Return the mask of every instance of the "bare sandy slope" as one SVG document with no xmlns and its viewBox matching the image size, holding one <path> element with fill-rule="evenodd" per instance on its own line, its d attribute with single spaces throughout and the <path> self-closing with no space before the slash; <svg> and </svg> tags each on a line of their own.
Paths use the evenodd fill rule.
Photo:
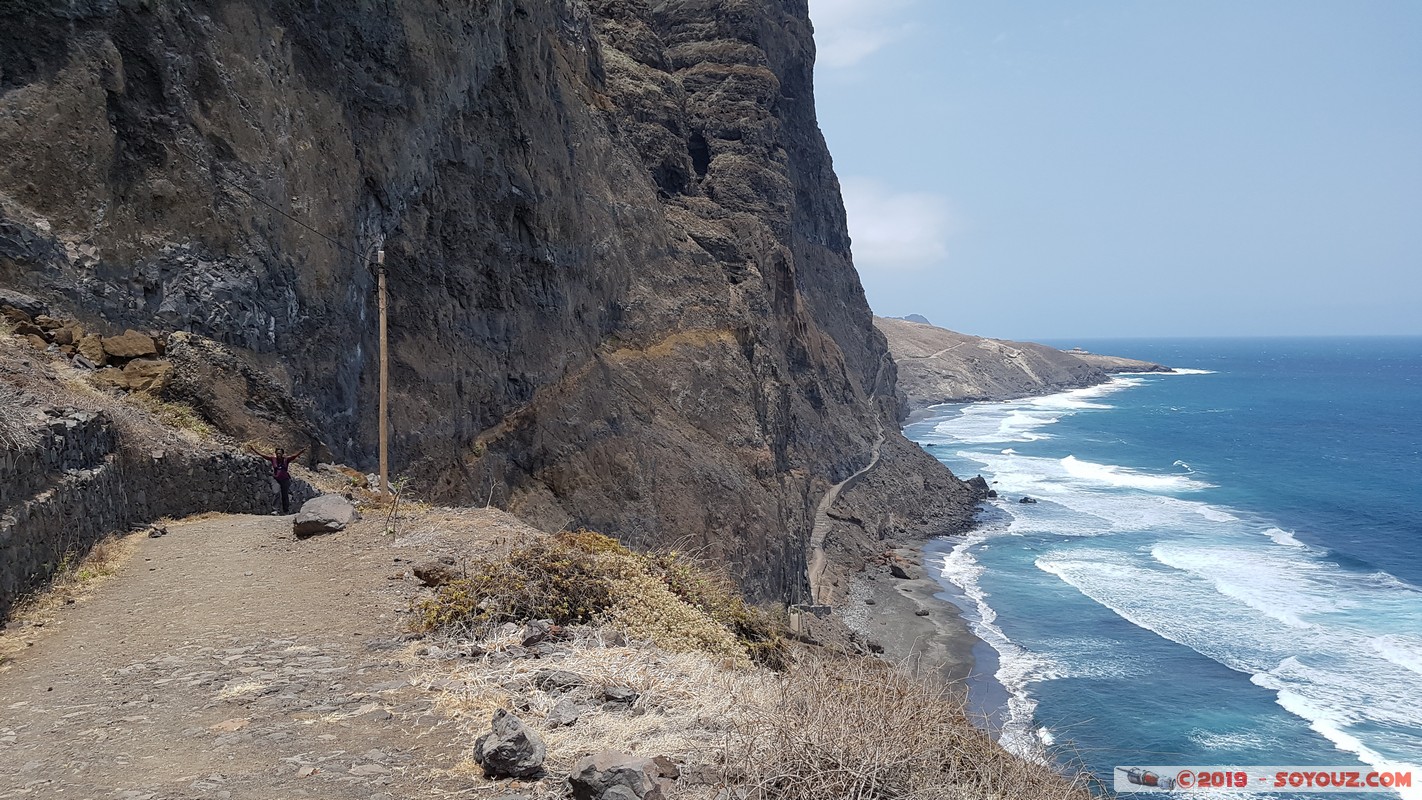
<svg viewBox="0 0 1422 800">
<path fill-rule="evenodd" d="M 875 324 L 885 335 L 898 368 L 899 384 L 915 409 L 942 403 L 1005 400 L 1095 385 L 1106 381 L 1110 372 L 1169 371 L 1165 366 L 1144 361 L 1059 350 L 1035 343 L 982 338 L 916 322 L 875 317 Z"/>
<path fill-rule="evenodd" d="M 433 711 L 431 697 L 409 683 L 417 667 L 405 654 L 412 648 L 402 640 L 401 617 L 417 584 L 401 577 L 410 560 L 424 556 L 423 541 L 394 542 L 380 533 L 381 520 L 368 520 L 341 534 L 300 541 L 291 537 L 290 517 L 219 517 L 172 525 L 166 537 L 144 540 L 122 571 L 77 605 L 68 606 L 41 628 L 12 624 L 3 636 L 23 649 L 0 670 L 0 797 L 145 798 L 393 798 L 466 793 L 470 778 L 449 772 L 466 756 L 469 741 L 448 718 Z M 476 525 L 491 540 L 511 531 Z"/>
</svg>

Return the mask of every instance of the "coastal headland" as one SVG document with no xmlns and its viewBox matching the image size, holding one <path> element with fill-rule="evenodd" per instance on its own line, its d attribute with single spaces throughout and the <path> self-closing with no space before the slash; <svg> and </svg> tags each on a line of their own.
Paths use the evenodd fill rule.
<svg viewBox="0 0 1422 800">
<path fill-rule="evenodd" d="M 1003 401 L 1082 388 L 1106 382 L 1112 374 L 1135 372 L 1171 372 L 1170 367 L 1150 362 L 1088 352 L 1080 349 L 1061 350 L 1040 344 L 971 336 L 920 322 L 876 316 L 873 324 L 884 334 L 898 369 L 898 387 L 906 396 L 909 407 L 916 411 L 937 404 L 985 401 Z"/>
</svg>

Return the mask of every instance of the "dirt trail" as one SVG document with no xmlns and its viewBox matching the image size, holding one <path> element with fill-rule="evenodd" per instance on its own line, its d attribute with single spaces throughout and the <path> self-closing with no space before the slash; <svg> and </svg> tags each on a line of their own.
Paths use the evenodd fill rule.
<svg viewBox="0 0 1422 800">
<path fill-rule="evenodd" d="M 225 517 L 173 525 L 165 538 L 145 539 L 121 573 L 44 627 L 5 632 L 34 642 L 0 672 L 0 798 L 112 798 L 130 800 L 193 798 L 399 798 L 415 796 L 468 796 L 469 780 L 446 772 L 464 757 L 468 744 L 454 725 L 431 709 L 430 697 L 411 685 L 399 618 L 416 584 L 387 578 L 403 569 L 392 560 L 423 555 L 394 548 L 373 520 L 336 535 L 301 541 L 291 538 L 290 517 Z"/>
<path fill-rule="evenodd" d="M 877 438 L 871 449 L 871 458 L 867 465 L 854 473 L 844 480 L 830 487 L 817 505 L 815 519 L 811 537 L 811 554 L 808 567 L 808 574 L 812 598 L 815 603 L 825 603 L 822 582 L 826 564 L 825 542 L 833 522 L 830 512 L 842 491 L 877 466 L 886 436 L 880 423 Z"/>
</svg>

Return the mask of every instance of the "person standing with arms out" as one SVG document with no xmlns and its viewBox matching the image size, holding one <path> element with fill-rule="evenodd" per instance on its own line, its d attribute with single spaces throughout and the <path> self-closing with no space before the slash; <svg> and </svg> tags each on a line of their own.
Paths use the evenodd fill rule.
<svg viewBox="0 0 1422 800">
<path fill-rule="evenodd" d="M 289 465 L 305 452 L 305 447 L 290 456 L 286 456 L 283 448 L 278 447 L 274 454 L 268 455 L 249 445 L 247 449 L 255 455 L 266 460 L 272 468 L 273 476 L 279 487 L 280 495 L 281 513 L 284 515 L 289 514 L 289 495 L 290 478 Z"/>
</svg>

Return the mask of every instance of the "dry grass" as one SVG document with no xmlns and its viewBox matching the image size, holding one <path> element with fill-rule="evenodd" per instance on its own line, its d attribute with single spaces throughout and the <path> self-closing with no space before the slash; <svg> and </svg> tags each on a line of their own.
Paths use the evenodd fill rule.
<svg viewBox="0 0 1422 800">
<path fill-rule="evenodd" d="M 950 798 L 1025 798 L 1087 800 L 1091 797 L 1083 779 L 1070 779 L 1007 752 L 971 722 L 957 693 L 920 680 L 900 668 L 871 659 L 808 657 L 784 674 L 769 692 L 742 699 L 730 755 L 733 765 L 744 771 L 751 797 L 769 800 L 819 800 L 830 797 L 852 800 L 946 800 Z"/>
<path fill-rule="evenodd" d="M 700 652 L 669 653 L 654 647 L 623 644 L 615 634 L 589 626 L 561 645 L 569 654 L 556 660 L 520 658 L 497 665 L 486 660 L 425 662 L 427 670 L 416 682 L 436 695 L 436 710 L 450 718 L 470 741 L 485 730 L 494 711 L 507 708 L 545 740 L 549 775 L 564 776 L 579 757 L 606 749 L 649 757 L 664 755 L 681 764 L 698 765 L 715 786 L 679 787 L 670 798 L 712 798 L 723 787 L 733 787 L 758 800 L 963 800 L 1021 798 L 1090 800 L 1085 784 L 1011 755 L 973 725 L 957 695 L 882 661 L 801 651 L 792 669 L 780 673 L 761 668 L 730 668 L 721 660 Z M 451 637 L 437 642 L 447 653 L 476 645 L 492 655 L 519 644 L 521 629 L 511 626 L 474 642 Z M 543 690 L 534 683 L 539 670 L 566 670 L 584 678 L 584 685 L 563 692 Z M 567 697 L 585 708 L 574 726 L 553 728 L 545 720 L 556 704 Z M 639 696 L 631 707 L 609 707 L 596 701 L 606 687 L 632 688 Z M 529 796 L 559 797 L 557 787 L 545 787 Z M 478 785 L 477 767 L 467 763 L 463 773 Z"/>
<path fill-rule="evenodd" d="M 14 387 L 8 384 L 0 383 L 0 450 L 21 450 L 33 448 L 39 442 L 39 436 L 35 426 L 27 420 L 28 405 L 23 395 Z"/>
<path fill-rule="evenodd" d="M 79 557 L 77 548 L 71 548 L 56 566 L 49 583 L 41 590 L 20 599 L 12 608 L 7 621 L 7 627 L 17 629 L 42 626 L 52 620 L 59 608 L 81 601 L 103 582 L 117 573 L 133 554 L 146 534 L 141 532 L 106 537 L 94 545 L 86 554 Z M 0 663 L 25 646 L 15 634 L 0 634 Z"/>
<path fill-rule="evenodd" d="M 481 731 L 497 708 L 509 709 L 544 738 L 549 752 L 547 769 L 552 774 L 564 774 L 582 755 L 606 749 L 701 761 L 709 749 L 721 745 L 725 724 L 737 699 L 764 686 L 771 673 L 762 670 L 728 669 L 716 659 L 700 653 L 670 653 L 654 648 L 616 644 L 617 638 L 595 629 L 585 629 L 576 640 L 565 644 L 571 654 L 556 661 L 518 659 L 496 667 L 484 662 L 462 662 L 453 671 L 435 670 L 423 677 L 424 686 L 438 689 L 438 710 L 467 723 L 471 737 Z M 549 668 L 569 671 L 584 677 L 585 684 L 567 695 L 548 693 L 533 686 L 536 673 Z M 564 695 L 589 705 L 572 727 L 550 729 L 544 718 Z M 608 710 L 595 701 L 607 687 L 627 687 L 640 695 L 628 710 Z M 519 643 L 516 634 L 496 634 L 479 641 L 480 647 L 494 651 Z"/>
<path fill-rule="evenodd" d="M 201 440 L 211 440 L 218 436 L 216 429 L 210 424 L 195 410 L 185 404 L 162 400 L 144 392 L 131 392 L 121 396 L 120 401 L 149 413 L 165 426 Z"/>
<path fill-rule="evenodd" d="M 646 641 L 672 652 L 696 651 L 746 666 L 752 660 L 773 666 L 782 663 L 786 647 L 777 621 L 745 603 L 730 582 L 674 553 L 652 556 L 634 553 L 610 538 L 588 530 L 565 532 L 523 543 L 501 558 L 482 559 L 465 567 L 465 577 L 445 585 L 416 609 L 421 630 L 466 629 L 479 636 L 503 624 L 545 619 L 561 624 L 593 624 L 615 628 L 631 638 Z"/>
</svg>

